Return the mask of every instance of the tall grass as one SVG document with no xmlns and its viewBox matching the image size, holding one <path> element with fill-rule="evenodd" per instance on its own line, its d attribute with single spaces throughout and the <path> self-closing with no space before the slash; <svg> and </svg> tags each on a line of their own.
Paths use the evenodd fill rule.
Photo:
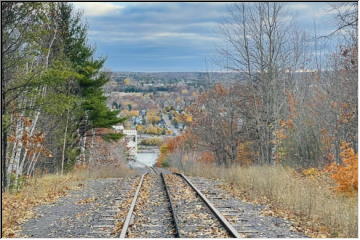
<svg viewBox="0 0 360 240">
<path fill-rule="evenodd" d="M 292 169 L 286 168 L 279 166 L 261 166 L 222 168 L 211 165 L 207 165 L 190 163 L 184 165 L 184 171 L 191 175 L 222 179 L 227 183 L 233 184 L 238 190 L 244 192 L 248 198 L 255 200 L 264 197 L 270 200 L 272 204 L 276 207 L 287 210 L 300 216 L 305 216 L 313 221 L 324 224 L 331 232 L 331 236 L 338 237 L 357 237 L 358 231 L 357 210 L 357 195 L 351 197 L 338 194 L 329 189 L 329 181 L 326 177 L 310 178 L 297 176 Z"/>
</svg>

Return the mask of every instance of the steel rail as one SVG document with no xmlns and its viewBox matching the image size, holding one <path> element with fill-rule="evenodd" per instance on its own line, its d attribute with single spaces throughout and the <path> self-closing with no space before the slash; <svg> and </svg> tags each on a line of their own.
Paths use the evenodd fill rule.
<svg viewBox="0 0 360 240">
<path fill-rule="evenodd" d="M 157 170 L 153 167 L 150 167 L 155 174 L 158 174 Z"/>
<path fill-rule="evenodd" d="M 225 227 L 232 237 L 237 238 L 242 238 L 235 228 L 229 223 L 226 219 L 206 197 L 193 185 L 187 177 L 180 173 L 174 173 L 182 177 L 191 187 L 199 196 L 205 203 L 213 213 L 218 219 L 224 227 Z"/>
<path fill-rule="evenodd" d="M 135 193 L 127 215 L 123 226 L 120 234 L 120 238 L 125 238 L 131 219 L 136 202 L 137 201 L 140 190 L 145 176 L 148 173 L 144 173 L 141 178 L 140 183 L 139 183 Z"/>
<path fill-rule="evenodd" d="M 166 194 L 169 200 L 171 213 L 174 221 L 175 231 L 175 237 L 177 238 L 181 238 L 184 237 L 180 235 L 180 232 L 178 226 L 178 222 L 176 214 L 174 207 L 174 205 L 171 198 L 169 190 L 167 186 L 165 178 L 163 173 L 160 173 L 160 175 L 162 179 L 164 186 Z"/>
</svg>

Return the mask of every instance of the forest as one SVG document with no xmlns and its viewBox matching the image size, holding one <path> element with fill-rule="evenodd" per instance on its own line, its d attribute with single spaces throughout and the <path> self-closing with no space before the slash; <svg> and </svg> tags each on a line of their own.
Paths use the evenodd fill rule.
<svg viewBox="0 0 360 240">
<path fill-rule="evenodd" d="M 118 111 L 110 111 L 106 106 L 106 99 L 103 95 L 102 86 L 109 80 L 109 76 L 101 71 L 105 60 L 94 56 L 95 49 L 88 44 L 87 33 L 87 27 L 84 23 L 80 13 L 74 10 L 73 5 L 69 3 L 53 2 L 44 3 L 34 2 L 3 2 L 2 7 L 2 107 L 2 157 L 2 190 L 15 188 L 19 187 L 26 176 L 31 176 L 37 171 L 41 173 L 62 173 L 71 169 L 76 163 L 81 165 L 87 160 L 85 149 L 87 139 L 96 136 L 94 128 L 108 128 L 125 120 L 117 117 Z M 119 139 L 121 135 L 106 133 L 103 137 L 112 140 Z"/>
</svg>

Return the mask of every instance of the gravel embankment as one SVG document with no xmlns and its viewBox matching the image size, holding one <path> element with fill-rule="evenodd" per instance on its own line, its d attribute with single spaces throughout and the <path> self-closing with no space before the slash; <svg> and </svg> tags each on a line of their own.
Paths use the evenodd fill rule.
<svg viewBox="0 0 360 240">
<path fill-rule="evenodd" d="M 69 194 L 52 204 L 39 206 L 34 209 L 37 214 L 37 217 L 29 220 L 22 225 L 22 230 L 21 235 L 25 237 L 40 238 L 78 238 L 101 237 L 109 237 L 113 228 L 105 229 L 96 229 L 100 225 L 109 226 L 114 226 L 116 211 L 116 206 L 131 188 L 131 186 L 136 177 L 124 178 L 126 179 L 117 178 L 113 178 L 90 180 L 85 183 L 82 189 L 69 192 Z"/>
</svg>

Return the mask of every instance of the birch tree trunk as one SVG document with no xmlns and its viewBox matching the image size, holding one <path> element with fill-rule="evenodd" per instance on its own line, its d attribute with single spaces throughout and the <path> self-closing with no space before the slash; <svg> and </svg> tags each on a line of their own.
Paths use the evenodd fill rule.
<svg viewBox="0 0 360 240">
<path fill-rule="evenodd" d="M 16 138 L 14 142 L 13 147 L 9 160 L 9 162 L 7 170 L 7 174 L 9 175 L 15 170 L 14 161 L 15 156 L 18 143 L 21 140 L 17 140 L 20 138 L 20 132 L 19 132 L 21 128 L 21 119 L 19 118 L 16 119 L 15 137 Z"/>
<path fill-rule="evenodd" d="M 28 149 L 25 149 L 22 160 L 19 159 L 20 162 L 17 162 L 18 166 L 16 170 L 16 182 L 18 181 L 18 177 L 23 174 L 23 168 L 26 161 L 27 153 L 28 153 Z M 46 56 L 45 63 L 45 70 L 47 70 L 49 65 L 49 59 L 52 47 L 55 40 L 56 38 L 57 30 L 55 27 L 54 32 L 54 33 L 49 44 L 48 49 Z M 38 109 L 35 114 L 34 120 L 32 124 L 30 132 L 28 137 L 30 138 L 32 137 L 41 112 L 40 111 L 39 109 Z M 42 98 L 44 98 L 46 94 L 47 90 L 47 87 L 45 86 L 41 89 L 40 96 Z"/>
<path fill-rule="evenodd" d="M 86 144 L 87 138 L 86 134 L 87 122 L 88 116 L 86 112 L 85 116 L 84 125 L 84 131 L 81 138 L 80 145 L 80 150 L 79 163 L 80 165 L 85 164 L 86 160 L 86 153 L 85 155 L 86 148 Z"/>
<path fill-rule="evenodd" d="M 29 166 L 28 173 L 28 175 L 33 175 L 35 167 L 36 164 L 40 155 L 40 152 L 39 152 L 35 154 L 34 153 L 33 161 L 32 159 L 31 166 Z"/>
<path fill-rule="evenodd" d="M 63 145 L 62 154 L 61 169 L 61 175 L 63 175 L 64 168 L 65 152 L 66 144 L 67 134 L 68 126 L 69 114 L 69 110 L 67 110 L 66 126 L 65 127 L 64 138 Z"/>
<path fill-rule="evenodd" d="M 18 176 L 22 174 L 23 172 L 23 168 L 26 161 L 27 155 L 29 150 L 27 149 L 25 149 L 21 163 L 16 173 L 16 178 L 17 180 Z M 37 123 L 40 115 L 40 111 L 37 111 L 35 117 L 34 121 L 33 122 L 30 130 L 29 137 L 30 138 L 32 137 Z"/>
<path fill-rule="evenodd" d="M 27 175 L 30 175 L 31 169 L 34 162 L 36 158 L 36 155 L 40 153 L 36 152 L 35 152 L 32 157 L 32 159 L 31 159 L 29 164 L 27 168 Z"/>
<path fill-rule="evenodd" d="M 94 150 L 93 152 L 94 145 L 95 131 L 94 127 L 92 130 L 92 134 L 90 147 L 89 151 L 90 149 L 89 156 L 89 164 L 92 165 L 94 164 Z"/>
</svg>

